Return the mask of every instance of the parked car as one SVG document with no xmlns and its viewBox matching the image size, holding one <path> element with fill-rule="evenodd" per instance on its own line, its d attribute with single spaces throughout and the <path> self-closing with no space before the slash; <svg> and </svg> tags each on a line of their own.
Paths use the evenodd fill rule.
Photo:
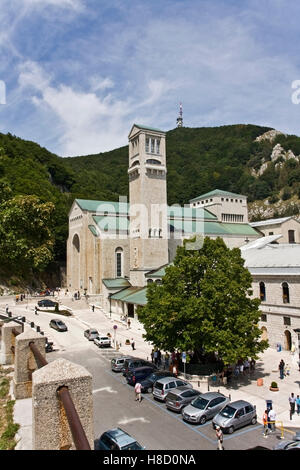
<svg viewBox="0 0 300 470">
<path fill-rule="evenodd" d="M 124 356 L 120 357 L 114 358 L 111 360 L 111 370 L 115 372 L 120 372 L 123 370 L 125 362 L 127 359 L 131 359 L 131 357 L 129 356 Z"/>
<path fill-rule="evenodd" d="M 111 345 L 111 341 L 109 337 L 100 335 L 93 339 L 93 342 L 100 348 L 106 347 L 110 347 Z"/>
<path fill-rule="evenodd" d="M 184 386 L 173 390 L 173 391 L 168 393 L 165 400 L 167 408 L 173 411 L 181 412 L 181 410 L 193 401 L 200 393 L 200 391 L 194 389 L 190 389 L 189 387 Z"/>
<path fill-rule="evenodd" d="M 273 450 L 300 450 L 300 432 L 296 432 L 296 434 L 294 435 L 292 440 L 285 440 L 278 443 L 273 447 Z"/>
<path fill-rule="evenodd" d="M 68 329 L 66 325 L 62 320 L 58 319 L 52 319 L 49 324 L 50 327 L 57 330 L 58 331 L 63 332 L 68 331 Z"/>
<path fill-rule="evenodd" d="M 84 331 L 84 335 L 89 341 L 93 341 L 98 335 L 99 337 L 99 332 L 95 329 L 91 329 L 93 328 L 89 329 L 88 329 Z"/>
<path fill-rule="evenodd" d="M 214 417 L 213 422 L 213 428 L 217 425 L 220 426 L 223 432 L 227 432 L 231 434 L 234 430 L 240 428 L 249 424 L 256 424 L 257 420 L 256 408 L 248 402 L 243 400 L 237 400 L 239 401 L 232 402 L 228 404 Z"/>
<path fill-rule="evenodd" d="M 55 307 L 57 303 L 58 302 L 55 302 L 49 299 L 44 299 L 39 301 L 38 302 L 38 306 L 41 307 L 51 307 L 55 308 Z"/>
<path fill-rule="evenodd" d="M 120 428 L 116 428 L 111 430 L 104 432 L 101 436 L 95 443 L 95 450 L 144 450 L 144 448 L 131 436 Z"/>
<path fill-rule="evenodd" d="M 212 418 L 223 408 L 230 402 L 229 398 L 218 392 L 208 392 L 201 394 L 192 401 L 191 404 L 186 407 L 182 410 L 182 416 L 184 420 L 190 423 L 204 424 L 207 420 Z"/>
<path fill-rule="evenodd" d="M 158 380 L 165 377 L 174 377 L 176 376 L 172 373 L 166 370 L 153 370 L 151 374 L 146 378 L 140 382 L 142 386 L 142 392 L 145 393 L 152 393 L 154 383 Z"/>
<path fill-rule="evenodd" d="M 185 386 L 189 388 L 193 388 L 191 384 L 188 382 L 181 379 L 179 379 L 175 377 L 165 377 L 163 378 L 158 380 L 154 383 L 153 388 L 153 397 L 161 401 L 165 401 L 165 399 L 168 393 L 179 387 Z"/>
<path fill-rule="evenodd" d="M 125 360 L 124 366 L 122 371 L 124 376 L 129 372 L 129 370 L 139 367 L 148 366 L 153 368 L 151 369 L 157 369 L 156 365 L 150 362 L 143 359 L 134 358 L 130 358 Z"/>
<path fill-rule="evenodd" d="M 148 377 L 153 372 L 153 368 L 148 366 L 143 366 L 145 367 L 140 367 L 133 369 L 129 370 L 129 371 L 126 375 L 126 380 L 130 385 L 134 385 L 138 382 L 140 382 L 144 379 Z"/>
</svg>

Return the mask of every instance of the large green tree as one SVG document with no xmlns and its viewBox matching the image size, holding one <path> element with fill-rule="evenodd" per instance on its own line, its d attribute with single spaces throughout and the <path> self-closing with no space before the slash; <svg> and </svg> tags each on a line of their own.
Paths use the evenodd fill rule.
<svg viewBox="0 0 300 470">
<path fill-rule="evenodd" d="M 38 271 L 45 269 L 53 257 L 53 252 L 54 238 L 52 234 L 52 214 L 55 206 L 50 202 L 44 204 L 35 196 L 17 196 L 8 199 L 0 204 L 0 262 L 2 266 L 8 266 L 17 273 L 26 272 L 30 269 Z"/>
<path fill-rule="evenodd" d="M 207 354 L 214 353 L 226 364 L 235 363 L 239 358 L 255 357 L 268 346 L 267 342 L 260 339 L 261 334 L 258 324 L 260 317 L 259 300 L 251 297 L 251 275 L 246 268 L 239 249 L 229 249 L 221 238 L 214 240 L 205 237 L 202 248 L 194 250 L 187 249 L 187 243 L 177 249 L 177 253 L 173 264 L 166 268 L 166 273 L 163 278 L 162 285 L 150 284 L 147 290 L 147 305 L 139 310 L 139 318 L 144 325 L 146 331 L 145 338 L 159 348 L 169 351 L 176 349 L 183 351 L 193 350 L 196 352 L 203 351 Z"/>
</svg>

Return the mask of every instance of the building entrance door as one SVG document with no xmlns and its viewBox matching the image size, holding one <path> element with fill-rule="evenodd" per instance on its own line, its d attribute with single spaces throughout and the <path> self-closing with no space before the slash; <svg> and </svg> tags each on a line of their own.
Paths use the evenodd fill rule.
<svg viewBox="0 0 300 470">
<path fill-rule="evenodd" d="M 129 303 L 128 302 L 127 307 L 128 317 L 134 318 L 134 305 Z"/>
<path fill-rule="evenodd" d="M 291 334 L 289 330 L 286 330 L 284 334 L 285 336 L 285 349 L 290 351 L 291 349 Z"/>
</svg>

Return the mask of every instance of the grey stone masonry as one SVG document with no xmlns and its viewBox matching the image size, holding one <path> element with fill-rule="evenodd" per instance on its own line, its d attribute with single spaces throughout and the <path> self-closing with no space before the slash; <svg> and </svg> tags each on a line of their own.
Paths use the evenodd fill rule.
<svg viewBox="0 0 300 470">
<path fill-rule="evenodd" d="M 93 399 L 92 392 L 92 375 L 83 367 L 64 359 L 59 359 L 52 362 L 33 373 L 32 404 L 32 436 L 33 450 L 55 450 L 66 449 L 75 450 L 71 432 L 64 407 L 57 394 L 58 389 L 64 386 L 68 388 L 71 397 L 85 433 L 91 449 L 94 449 Z"/>
<path fill-rule="evenodd" d="M 15 346 L 15 337 L 12 331 L 14 329 L 20 333 L 22 332 L 22 326 L 14 321 L 9 323 L 3 323 L 3 325 L 0 329 L 0 364 L 6 365 L 10 365 L 14 363 L 14 354 L 12 350 L 12 346 Z"/>
<path fill-rule="evenodd" d="M 15 364 L 13 382 L 14 392 L 14 396 L 18 399 L 28 398 L 32 396 L 32 373 L 39 367 L 29 346 L 30 342 L 33 342 L 43 356 L 45 357 L 45 348 L 46 338 L 38 333 L 30 329 L 27 329 L 15 338 Z"/>
</svg>

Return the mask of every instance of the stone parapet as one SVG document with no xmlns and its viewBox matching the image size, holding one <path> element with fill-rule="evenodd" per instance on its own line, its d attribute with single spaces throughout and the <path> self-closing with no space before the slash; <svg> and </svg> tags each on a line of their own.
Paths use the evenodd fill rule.
<svg viewBox="0 0 300 470">
<path fill-rule="evenodd" d="M 94 448 L 93 404 L 92 387 L 92 376 L 85 368 L 64 359 L 58 359 L 33 373 L 33 385 L 32 389 L 33 407 L 33 450 L 53 450 L 68 449 L 75 450 L 75 446 L 73 440 L 65 409 L 57 393 L 61 387 L 67 387 L 82 425 L 84 431 L 91 448 Z"/>
<path fill-rule="evenodd" d="M 45 348 L 46 338 L 31 329 L 27 329 L 15 338 L 15 365 L 13 381 L 14 396 L 18 399 L 30 398 L 32 393 L 32 373 L 37 370 L 40 365 L 37 362 L 29 345 L 32 341 L 45 358 Z"/>
<path fill-rule="evenodd" d="M 0 330 L 0 364 L 6 365 L 10 365 L 14 363 L 14 359 L 15 355 L 12 349 L 15 345 L 15 336 L 13 333 L 13 328 L 20 333 L 22 333 L 22 325 L 12 321 L 8 323 L 4 323 Z"/>
</svg>

